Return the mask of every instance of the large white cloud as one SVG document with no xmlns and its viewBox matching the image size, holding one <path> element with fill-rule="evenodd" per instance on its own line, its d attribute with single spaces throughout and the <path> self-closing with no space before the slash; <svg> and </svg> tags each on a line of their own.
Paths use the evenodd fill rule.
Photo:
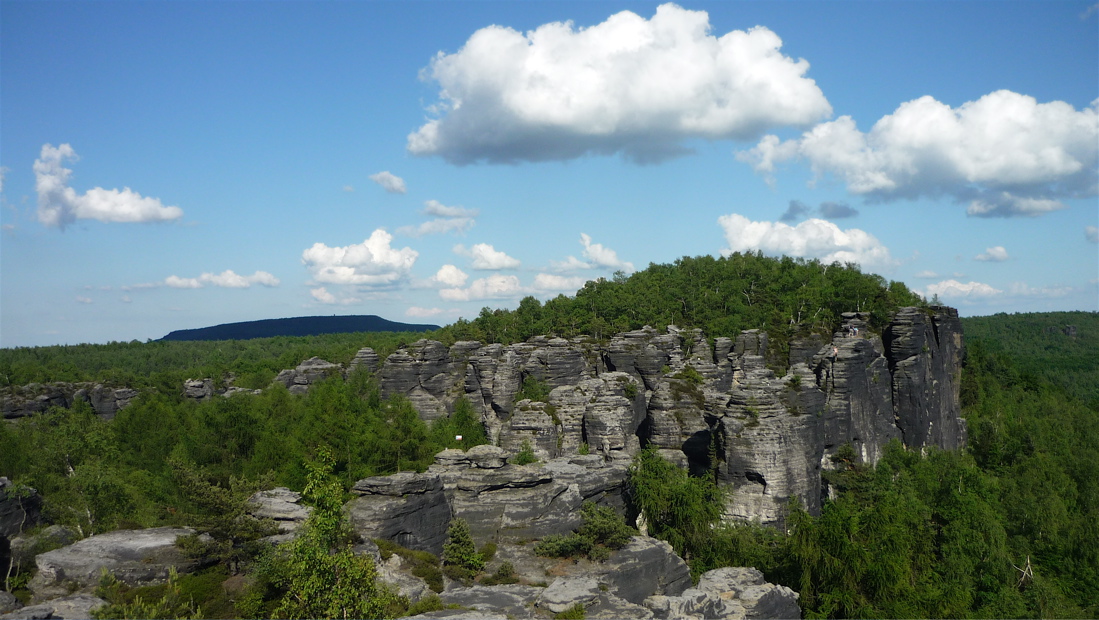
<svg viewBox="0 0 1099 620">
<path fill-rule="evenodd" d="M 407 190 L 405 182 L 403 179 L 387 171 L 381 171 L 368 177 L 390 193 L 394 193 L 405 194 Z"/>
<path fill-rule="evenodd" d="M 397 233 L 417 237 L 429 234 L 441 234 L 449 232 L 456 232 L 463 233 L 475 224 L 475 218 L 480 214 L 478 209 L 468 209 L 458 206 L 447 206 L 435 200 L 427 200 L 422 213 L 435 218 L 416 226 L 405 226 L 397 229 Z"/>
<path fill-rule="evenodd" d="M 390 246 L 393 237 L 383 229 L 377 229 L 363 243 L 340 247 L 331 247 L 319 242 L 302 252 L 302 261 L 317 282 L 335 284 L 354 284 L 374 287 L 392 285 L 408 278 L 410 271 L 418 256 L 418 252 L 409 248 L 395 249 Z"/>
<path fill-rule="evenodd" d="M 752 164 L 756 171 L 769 177 L 779 162 L 796 158 L 806 159 L 817 177 L 830 173 L 843 180 L 850 192 L 880 201 L 927 196 L 949 196 L 968 205 L 967 214 L 980 217 L 1034 216 L 1064 208 L 1061 199 L 1096 195 L 1099 156 L 1099 99 L 1080 111 L 1062 100 L 1039 104 L 1035 98 L 1002 89 L 954 108 L 927 96 L 901 104 L 894 113 L 881 118 L 868 133 L 861 133 L 849 115 L 818 125 L 795 140 L 781 141 L 774 135 L 765 136 L 754 148 L 737 154 L 737 159 Z"/>
<path fill-rule="evenodd" d="M 129 188 L 108 190 L 98 187 L 89 190 L 83 194 L 77 194 L 68 184 L 72 171 L 62 165 L 65 160 L 75 160 L 79 157 L 68 143 L 55 148 L 50 144 L 44 144 L 33 166 L 36 178 L 36 189 L 38 196 L 38 220 L 45 225 L 62 229 L 77 219 L 93 219 L 105 222 L 155 222 L 173 220 L 182 217 L 183 212 L 179 207 L 163 205 L 159 199 L 142 196 Z"/>
<path fill-rule="evenodd" d="M 874 236 L 860 229 L 843 230 L 833 223 L 819 219 L 808 219 L 793 227 L 782 222 L 752 221 L 740 214 L 730 214 L 718 218 L 729 247 L 721 251 L 726 256 L 734 252 L 753 252 L 758 250 L 769 255 L 783 255 L 820 260 L 825 263 L 840 262 L 852 262 L 869 269 L 889 269 L 896 265 L 887 248 Z"/>
<path fill-rule="evenodd" d="M 279 286 L 280 280 L 266 271 L 257 271 L 249 276 L 241 276 L 230 269 L 218 274 L 206 272 L 195 278 L 182 278 L 175 275 L 168 276 L 163 283 L 171 288 L 202 288 L 205 284 L 226 288 L 248 288 L 255 284 L 270 287 Z"/>
<path fill-rule="evenodd" d="M 579 30 L 570 22 L 547 23 L 525 34 L 502 26 L 481 28 L 454 54 L 439 52 L 421 75 L 438 83 L 440 102 L 430 110 L 439 115 L 408 136 L 408 150 L 415 155 L 439 155 L 453 163 L 564 160 L 590 153 L 608 154 L 619 152 L 638 161 L 658 160 L 684 152 L 681 142 L 687 138 L 752 139 L 775 126 L 807 126 L 831 115 L 831 107 L 814 80 L 805 77 L 810 64 L 781 54 L 782 39 L 764 26 L 713 36 L 707 12 L 686 10 L 674 4 L 663 4 L 649 20 L 626 10 L 611 16 L 605 22 Z"/>
<path fill-rule="evenodd" d="M 454 246 L 453 251 L 457 254 L 471 258 L 473 268 L 479 270 L 491 270 L 514 269 L 520 266 L 520 261 L 500 251 L 495 250 L 493 246 L 485 243 L 479 243 L 467 249 L 461 244 Z"/>
<path fill-rule="evenodd" d="M 464 301 L 494 299 L 512 299 L 526 292 L 520 284 L 518 277 L 511 275 L 494 274 L 490 276 L 473 281 L 469 287 L 465 288 L 458 287 L 439 290 L 440 297 L 449 301 Z"/>
</svg>

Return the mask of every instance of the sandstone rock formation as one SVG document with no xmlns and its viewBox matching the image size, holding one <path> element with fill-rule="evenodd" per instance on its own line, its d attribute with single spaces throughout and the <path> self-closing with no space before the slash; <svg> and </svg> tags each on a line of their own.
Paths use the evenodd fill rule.
<svg viewBox="0 0 1099 620">
<path fill-rule="evenodd" d="M 57 382 L 44 384 L 34 383 L 23 386 L 7 387 L 0 390 L 0 411 L 5 419 L 17 418 L 42 413 L 51 407 L 71 407 L 77 402 L 87 402 L 97 414 L 107 419 L 112 418 L 119 410 L 127 406 L 138 395 L 138 391 L 128 388 L 116 388 L 97 383 L 79 383 Z"/>
<path fill-rule="evenodd" d="M 795 496 L 813 513 L 820 511 L 822 470 L 841 447 L 850 443 L 861 461 L 874 464 L 894 437 L 913 449 L 934 446 L 952 450 L 966 444 L 965 422 L 959 416 L 959 375 L 963 349 L 960 323 L 954 308 L 903 308 L 879 335 L 871 331 L 868 314 L 846 312 L 840 329 L 830 339 L 810 333 L 788 342 L 788 354 L 779 354 L 764 331 L 748 330 L 734 338 L 709 339 L 697 329 L 681 330 L 671 325 L 665 334 L 649 328 L 618 334 L 603 345 L 588 338 L 565 339 L 541 337 L 510 345 L 458 342 L 449 349 L 437 341 L 421 340 L 392 354 L 377 372 L 383 395 L 405 394 L 425 421 L 449 415 L 459 398 L 466 398 L 478 411 L 493 443 L 514 455 L 527 441 L 543 462 L 588 451 L 612 460 L 631 457 L 642 446 L 651 445 L 698 474 L 712 472 L 720 483 L 734 490 L 727 511 L 729 518 L 754 519 L 781 526 L 788 500 Z M 551 390 L 545 402 L 518 400 L 524 380 L 530 376 Z M 463 493 L 499 486 L 499 474 L 485 471 L 463 483 Z M 519 483 L 510 473 L 504 477 L 533 497 L 552 487 L 532 479 Z M 539 495 L 546 506 L 573 502 L 564 490 L 551 498 Z M 485 503 L 477 516 L 487 516 L 491 509 Z"/>
</svg>

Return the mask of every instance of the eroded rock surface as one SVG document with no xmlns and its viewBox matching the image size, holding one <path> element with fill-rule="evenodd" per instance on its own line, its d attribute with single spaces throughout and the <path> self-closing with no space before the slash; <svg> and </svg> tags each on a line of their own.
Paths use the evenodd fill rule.
<svg viewBox="0 0 1099 620">
<path fill-rule="evenodd" d="M 178 537 L 193 534 L 194 530 L 187 528 L 162 527 L 142 530 L 119 530 L 86 538 L 68 546 L 38 555 L 35 559 L 38 571 L 28 585 L 37 600 L 44 600 L 79 589 L 92 588 L 99 582 L 101 570 L 106 569 L 115 575 L 121 582 L 134 586 L 166 582 L 171 567 L 181 574 L 189 573 L 199 567 L 198 562 L 185 556 L 175 543 Z"/>
</svg>

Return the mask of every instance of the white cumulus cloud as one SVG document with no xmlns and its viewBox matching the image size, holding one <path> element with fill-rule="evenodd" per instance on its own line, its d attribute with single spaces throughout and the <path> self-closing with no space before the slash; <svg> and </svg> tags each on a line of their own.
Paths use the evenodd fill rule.
<svg viewBox="0 0 1099 620">
<path fill-rule="evenodd" d="M 840 262 L 852 262 L 869 269 L 887 269 L 897 265 L 887 249 L 876 237 L 860 229 L 843 230 L 833 223 L 819 219 L 808 219 L 793 227 L 782 222 L 752 221 L 740 214 L 730 214 L 717 218 L 729 247 L 720 252 L 726 256 L 734 252 L 753 252 L 758 250 L 769 255 L 783 255 L 820 260 L 825 263 Z"/>
<path fill-rule="evenodd" d="M 332 284 L 353 284 L 374 287 L 393 285 L 408 278 L 409 273 L 418 256 L 418 252 L 409 248 L 396 249 L 391 247 L 393 237 L 383 229 L 377 229 L 362 243 L 339 247 L 331 247 L 319 242 L 302 252 L 302 261 L 317 282 Z"/>
<path fill-rule="evenodd" d="M 240 275 L 231 270 L 226 270 L 219 274 L 206 272 L 195 278 L 183 278 L 173 275 L 166 278 L 164 284 L 172 288 L 202 288 L 205 284 L 226 288 L 248 288 L 255 284 L 271 287 L 277 286 L 281 283 L 278 278 L 265 271 L 257 271 L 248 277 Z"/>
<path fill-rule="evenodd" d="M 439 85 L 439 102 L 428 110 L 438 115 L 408 136 L 407 150 L 416 155 L 439 155 L 453 163 L 565 160 L 591 153 L 608 154 L 619 152 L 636 161 L 655 161 L 685 152 L 680 143 L 687 138 L 751 139 L 776 126 L 807 126 L 831 115 L 832 109 L 819 87 L 806 75 L 810 63 L 782 55 L 780 36 L 763 26 L 714 36 L 706 11 L 690 11 L 671 3 L 659 6 L 651 20 L 625 10 L 592 27 L 576 28 L 571 21 L 548 23 L 525 33 L 495 25 L 477 30 L 455 54 L 438 53 L 421 75 Z"/>
<path fill-rule="evenodd" d="M 1088 241 L 1092 243 L 1099 243 L 1099 227 L 1093 226 L 1085 226 L 1085 236 Z"/>
<path fill-rule="evenodd" d="M 435 218 L 416 226 L 406 226 L 396 229 L 399 234 L 417 237 L 429 234 L 441 234 L 453 231 L 463 233 L 475 224 L 475 218 L 480 214 L 478 209 L 468 209 L 458 206 L 447 206 L 435 200 L 427 200 L 422 213 Z"/>
<path fill-rule="evenodd" d="M 1008 260 L 1009 256 L 1007 250 L 1002 246 L 995 246 L 986 249 L 986 251 L 974 257 L 975 260 L 989 262 L 1002 262 Z"/>
<path fill-rule="evenodd" d="M 467 274 L 454 265 L 446 264 L 441 267 L 435 275 L 431 279 L 435 282 L 450 288 L 456 288 L 464 286 L 468 278 Z"/>
<path fill-rule="evenodd" d="M 83 194 L 77 194 L 68 184 L 73 171 L 62 165 L 65 160 L 75 160 L 79 157 L 68 143 L 55 148 L 50 144 L 45 144 L 34 164 L 38 202 L 37 217 L 44 225 L 63 229 L 77 219 L 93 219 L 105 222 L 153 222 L 173 220 L 182 217 L 183 212 L 179 207 L 163 205 L 159 199 L 142 196 L 129 188 L 108 190 L 98 187 L 89 190 Z"/>
<path fill-rule="evenodd" d="M 493 246 L 485 243 L 479 243 L 467 249 L 461 244 L 454 246 L 453 250 L 456 254 L 472 258 L 472 268 L 479 270 L 498 270 L 518 268 L 521 264 L 519 260 L 509 256 L 505 253 L 495 250 Z"/>
<path fill-rule="evenodd" d="M 387 171 L 382 171 L 367 177 L 375 182 L 390 193 L 394 193 L 405 194 L 407 190 L 405 182 L 403 179 Z"/>
<path fill-rule="evenodd" d="M 494 274 L 490 276 L 473 281 L 469 287 L 465 288 L 460 287 L 441 289 L 439 293 L 440 297 L 449 301 L 463 301 L 497 299 L 509 299 L 514 298 L 526 292 L 520 284 L 519 279 L 513 275 Z"/>
<path fill-rule="evenodd" d="M 591 238 L 588 234 L 581 233 L 581 242 L 584 247 L 582 255 L 595 265 L 600 267 L 631 272 L 635 271 L 634 266 L 631 262 L 623 261 L 619 259 L 615 251 L 598 243 L 592 243 Z"/>
<path fill-rule="evenodd" d="M 968 215 L 980 217 L 1036 216 L 1063 208 L 1062 199 L 1096 195 L 1099 157 L 1099 98 L 1081 111 L 1062 101 L 1039 103 L 1035 98 L 1002 89 L 955 108 L 927 96 L 901 104 L 892 114 L 879 119 L 868 133 L 860 132 L 849 115 L 816 126 L 797 139 L 783 142 L 773 135 L 766 136 L 752 149 L 737 153 L 737 159 L 752 164 L 756 171 L 769 178 L 778 162 L 798 158 L 808 161 L 816 177 L 831 173 L 843 181 L 849 191 L 881 202 L 903 198 L 949 196 L 966 205 Z"/>
</svg>

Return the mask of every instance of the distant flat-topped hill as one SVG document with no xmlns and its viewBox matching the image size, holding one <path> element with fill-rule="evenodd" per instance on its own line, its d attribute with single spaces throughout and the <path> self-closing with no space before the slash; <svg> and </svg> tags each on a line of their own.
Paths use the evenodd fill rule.
<svg viewBox="0 0 1099 620">
<path fill-rule="evenodd" d="M 239 340 L 283 336 L 309 336 L 334 333 L 365 332 L 425 332 L 439 329 L 438 325 L 420 324 L 410 324 L 390 321 L 374 315 L 351 315 L 347 316 L 318 316 L 260 320 L 225 324 L 203 328 L 174 330 L 160 340 L 173 341 L 219 340 Z"/>
</svg>

